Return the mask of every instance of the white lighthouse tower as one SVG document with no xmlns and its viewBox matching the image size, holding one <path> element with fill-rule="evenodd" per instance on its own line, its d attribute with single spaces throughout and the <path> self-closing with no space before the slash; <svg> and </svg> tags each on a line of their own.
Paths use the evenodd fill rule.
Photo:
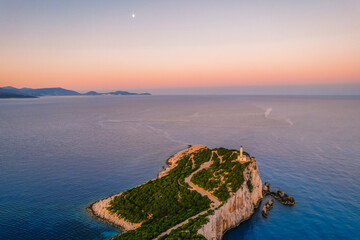
<svg viewBox="0 0 360 240">
<path fill-rule="evenodd" d="M 249 161 L 250 159 L 247 155 L 243 155 L 243 148 L 241 145 L 240 149 L 240 153 L 237 160 L 242 163 Z"/>
</svg>

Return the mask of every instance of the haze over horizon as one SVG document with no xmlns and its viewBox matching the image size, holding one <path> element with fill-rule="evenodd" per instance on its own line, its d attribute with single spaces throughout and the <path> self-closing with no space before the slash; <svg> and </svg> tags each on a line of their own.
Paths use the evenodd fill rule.
<svg viewBox="0 0 360 240">
<path fill-rule="evenodd" d="M 57 86 L 78 91 L 95 90 L 154 90 L 155 92 L 168 91 L 178 93 L 213 91 L 215 89 L 230 93 L 239 89 L 257 90 L 260 94 L 269 91 L 281 92 L 285 91 L 302 93 L 322 91 L 326 94 L 338 91 L 345 93 L 358 94 L 360 86 L 360 2 L 355 0 L 337 1 L 319 1 L 308 3 L 301 1 L 195 1 L 100 1 L 50 1 L 0 0 L 0 65 L 0 86 L 41 88 Z"/>
</svg>

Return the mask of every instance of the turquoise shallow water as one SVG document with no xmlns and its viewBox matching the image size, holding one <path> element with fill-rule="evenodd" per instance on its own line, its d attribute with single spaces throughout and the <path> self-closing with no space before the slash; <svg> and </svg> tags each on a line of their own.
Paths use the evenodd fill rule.
<svg viewBox="0 0 360 240">
<path fill-rule="evenodd" d="M 360 97 L 259 97 L 223 96 L 150 96 L 110 97 L 102 96 L 97 97 L 57 97 L 20 100 L 0 100 L 0 239 L 108 239 L 121 231 L 89 216 L 84 208 L 91 202 L 135 186 L 154 177 L 169 156 L 191 144 L 205 144 L 212 147 L 238 148 L 240 144 L 257 159 L 262 180 L 270 182 L 274 189 L 281 189 L 296 198 L 296 205 L 289 207 L 276 202 L 267 220 L 257 211 L 251 219 L 225 235 L 225 239 L 360 239 L 360 186 Z"/>
</svg>

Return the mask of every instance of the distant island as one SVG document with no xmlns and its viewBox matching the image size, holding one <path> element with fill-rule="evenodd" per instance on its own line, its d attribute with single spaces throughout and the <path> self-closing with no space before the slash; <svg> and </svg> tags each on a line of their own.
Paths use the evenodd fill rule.
<svg viewBox="0 0 360 240">
<path fill-rule="evenodd" d="M 37 89 L 29 88 L 17 88 L 9 86 L 7 87 L 1 87 L 0 90 L 0 98 L 34 98 L 44 96 L 83 96 L 112 95 L 152 95 L 149 93 L 134 93 L 126 91 L 117 91 L 104 93 L 100 93 L 93 91 L 88 92 L 83 94 L 75 91 L 62 88 L 58 87 L 54 88 L 41 88 Z"/>
<path fill-rule="evenodd" d="M 195 145 L 177 153 L 170 157 L 166 162 L 169 166 L 159 173 L 157 178 L 151 180 L 134 188 L 98 201 L 90 205 L 88 209 L 92 215 L 119 227 L 123 229 L 123 233 L 115 237 L 116 240 L 131 239 L 221 239 L 226 231 L 237 226 L 251 217 L 263 197 L 262 184 L 256 160 L 240 148 L 240 151 L 221 148 L 210 149 L 203 145 Z"/>
<path fill-rule="evenodd" d="M 21 94 L 13 93 L 5 91 L 2 91 L 0 88 L 0 98 L 38 98 L 35 96 L 25 95 Z"/>
</svg>

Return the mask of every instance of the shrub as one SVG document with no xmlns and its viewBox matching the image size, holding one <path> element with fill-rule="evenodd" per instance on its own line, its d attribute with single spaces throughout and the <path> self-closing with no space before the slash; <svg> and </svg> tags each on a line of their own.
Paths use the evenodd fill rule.
<svg viewBox="0 0 360 240">
<path fill-rule="evenodd" d="M 247 186 L 250 192 L 250 194 L 253 190 L 253 186 L 251 180 L 251 179 L 250 177 L 247 181 Z"/>
</svg>

